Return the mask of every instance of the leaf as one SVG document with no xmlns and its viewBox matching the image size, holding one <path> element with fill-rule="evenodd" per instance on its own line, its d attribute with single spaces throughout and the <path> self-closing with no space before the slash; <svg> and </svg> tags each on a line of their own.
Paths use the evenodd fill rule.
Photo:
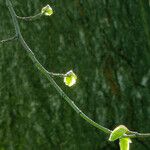
<svg viewBox="0 0 150 150">
<path fill-rule="evenodd" d="M 77 77 L 73 71 L 71 70 L 65 74 L 64 81 L 65 84 L 70 87 L 76 83 Z"/>
<path fill-rule="evenodd" d="M 42 8 L 41 13 L 46 16 L 49 16 L 53 14 L 53 12 L 52 8 L 48 5 L 46 5 L 46 6 Z"/>
<path fill-rule="evenodd" d="M 119 140 L 120 150 L 129 150 L 130 144 L 131 143 L 132 143 L 131 139 L 129 138 L 122 138 L 120 139 Z"/>
<path fill-rule="evenodd" d="M 121 126 L 116 127 L 112 132 L 110 135 L 109 140 L 110 141 L 114 141 L 118 139 L 125 134 L 128 130 L 124 125 L 119 125 Z"/>
</svg>

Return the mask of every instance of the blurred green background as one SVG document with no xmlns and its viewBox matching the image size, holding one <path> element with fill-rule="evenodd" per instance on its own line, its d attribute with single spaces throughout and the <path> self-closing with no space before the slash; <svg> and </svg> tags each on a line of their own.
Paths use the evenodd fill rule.
<svg viewBox="0 0 150 150">
<path fill-rule="evenodd" d="M 50 17 L 44 17 L 33 22 L 19 21 L 22 34 L 26 41 L 33 51 L 40 62 L 47 70 L 58 73 L 65 73 L 73 68 L 78 77 L 77 84 L 70 88 L 65 86 L 62 79 L 56 78 L 55 80 L 84 113 L 95 121 L 113 130 L 118 125 L 123 124 L 131 130 L 142 132 L 150 132 L 150 31 L 150 1 L 146 0 L 62 0 L 33 0 L 12 0 L 16 13 L 20 16 L 30 16 L 39 13 L 42 7 L 49 3 L 52 7 L 55 13 Z M 56 91 L 43 76 L 34 66 L 19 42 L 15 41 L 0 45 L 0 150 L 119 150 L 118 142 L 112 143 L 108 142 L 108 136 L 96 129 L 80 118 L 64 100 L 60 97 Z M 5 39 L 14 35 L 14 29 L 10 15 L 5 5 L 5 0 L 0 0 L 0 40 Z M 131 145 L 131 150 L 150 150 L 150 139 L 146 139 L 135 139 Z"/>
</svg>

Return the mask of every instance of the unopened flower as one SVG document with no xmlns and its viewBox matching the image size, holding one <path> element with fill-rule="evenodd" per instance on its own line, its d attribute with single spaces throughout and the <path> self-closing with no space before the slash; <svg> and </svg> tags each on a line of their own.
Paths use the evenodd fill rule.
<svg viewBox="0 0 150 150">
<path fill-rule="evenodd" d="M 77 77 L 73 71 L 71 70 L 65 74 L 64 78 L 64 82 L 67 86 L 71 87 L 72 86 L 76 83 Z"/>
<path fill-rule="evenodd" d="M 42 14 L 46 16 L 49 16 L 53 14 L 53 11 L 51 7 L 49 6 L 51 5 L 46 5 L 46 6 L 42 8 L 41 13 Z"/>
</svg>

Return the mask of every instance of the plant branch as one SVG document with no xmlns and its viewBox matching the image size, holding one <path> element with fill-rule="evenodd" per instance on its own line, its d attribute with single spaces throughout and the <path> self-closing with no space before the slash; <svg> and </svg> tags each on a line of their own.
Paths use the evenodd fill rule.
<svg viewBox="0 0 150 150">
<path fill-rule="evenodd" d="M 17 35 L 14 36 L 7 39 L 1 40 L 0 43 L 1 44 L 8 42 L 9 42 L 16 39 L 17 37 Z"/>
<path fill-rule="evenodd" d="M 16 15 L 17 18 L 22 20 L 29 21 L 33 21 L 39 19 L 42 15 L 42 13 L 39 13 L 33 16 L 23 17 Z"/>
<path fill-rule="evenodd" d="M 136 138 L 148 138 L 149 137 L 150 139 L 150 133 L 143 133 L 133 132 L 131 130 L 129 134 L 123 136 L 123 137 Z"/>
<path fill-rule="evenodd" d="M 11 0 L 6 0 L 6 4 L 9 10 L 12 17 L 13 23 L 15 28 L 16 34 L 18 37 L 18 39 L 24 48 L 27 52 L 30 58 L 33 62 L 37 69 L 47 78 L 57 91 L 68 103 L 74 110 L 78 115 L 79 115 L 85 120 L 93 126 L 97 128 L 107 134 L 110 134 L 112 131 L 105 127 L 95 122 L 83 113 L 74 103 L 63 91 L 57 84 L 53 79 L 52 76 L 58 75 L 63 76 L 65 75 L 63 74 L 57 74 L 49 72 L 44 68 L 36 58 L 34 54 L 27 44 L 24 40 L 20 31 L 20 29 L 17 18 L 16 14 L 10 1 Z M 121 137 L 137 138 L 141 138 L 150 137 L 150 133 L 140 133 L 131 131 L 127 134 Z"/>
<path fill-rule="evenodd" d="M 109 129 L 102 126 L 95 122 L 84 114 L 74 103 L 63 91 L 57 84 L 53 79 L 50 74 L 40 63 L 36 58 L 34 54 L 30 48 L 29 47 L 24 40 L 20 31 L 20 29 L 16 15 L 16 14 L 10 1 L 11 0 L 6 0 L 6 4 L 10 12 L 13 22 L 13 23 L 15 27 L 16 34 L 18 35 L 18 39 L 24 48 L 27 52 L 30 58 L 33 62 L 34 64 L 41 73 L 47 78 L 57 91 L 68 103 L 74 110 L 78 115 L 79 115 L 85 120 L 93 126 L 97 128 L 107 134 L 110 134 L 111 133 L 111 129 L 110 131 Z"/>
</svg>

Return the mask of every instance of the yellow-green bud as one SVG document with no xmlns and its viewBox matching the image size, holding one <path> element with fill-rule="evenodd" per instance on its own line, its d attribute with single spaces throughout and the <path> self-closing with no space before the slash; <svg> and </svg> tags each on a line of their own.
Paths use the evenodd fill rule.
<svg viewBox="0 0 150 150">
<path fill-rule="evenodd" d="M 71 87 L 72 86 L 76 83 L 77 77 L 73 71 L 71 70 L 65 74 L 64 78 L 64 82 L 67 86 Z"/>
<path fill-rule="evenodd" d="M 46 6 L 42 8 L 41 13 L 42 14 L 46 16 L 49 16 L 53 14 L 53 11 L 51 7 L 49 6 L 51 5 L 46 5 Z"/>
</svg>

